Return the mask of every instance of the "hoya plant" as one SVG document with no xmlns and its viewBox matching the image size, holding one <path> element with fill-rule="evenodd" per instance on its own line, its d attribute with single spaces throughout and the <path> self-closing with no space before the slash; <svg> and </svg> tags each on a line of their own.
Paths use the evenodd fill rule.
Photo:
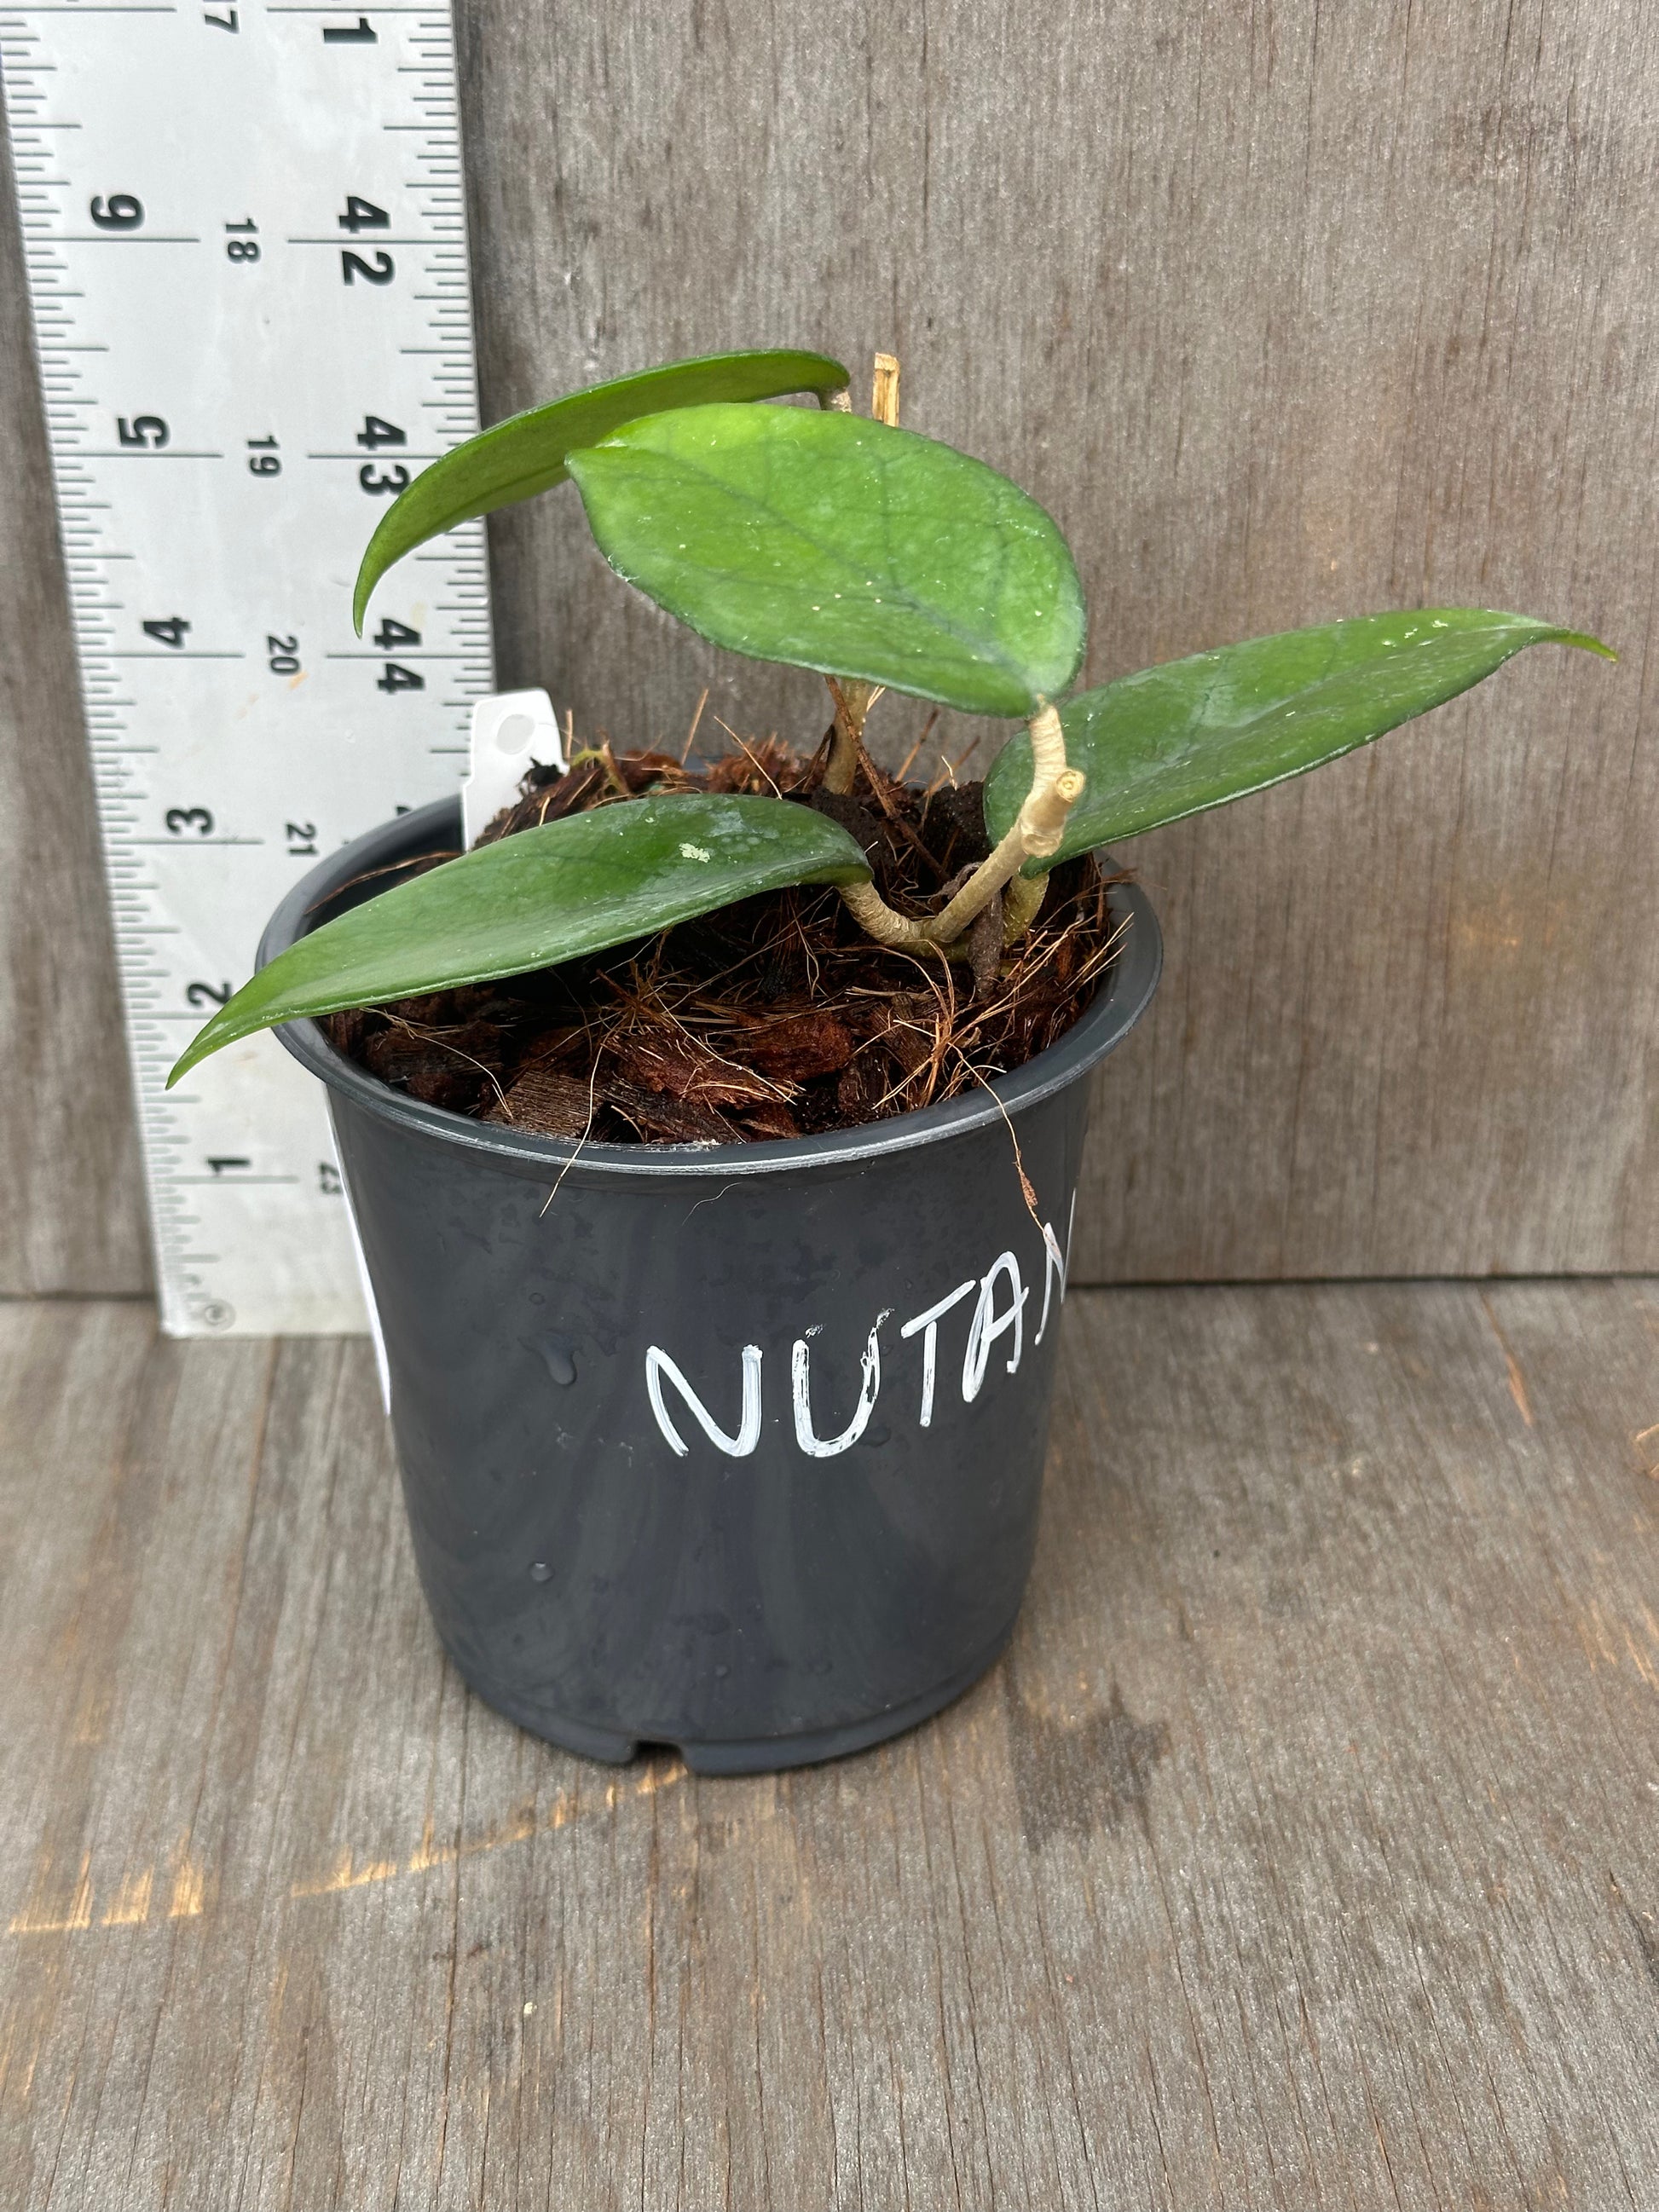
<svg viewBox="0 0 1659 2212">
<path fill-rule="evenodd" d="M 1006 947 L 1016 947 L 1041 913 L 1051 871 L 1068 859 L 1261 789 L 1342 755 L 1468 689 L 1525 647 L 1549 641 L 1607 653 L 1595 639 L 1522 615 L 1452 607 L 1377 615 L 1252 640 L 1073 691 L 1085 644 L 1085 610 L 1073 556 L 1054 520 L 1016 484 L 975 459 L 896 426 L 896 364 L 879 356 L 872 418 L 852 412 L 846 368 L 817 354 L 767 350 L 684 362 L 580 392 L 499 423 L 426 469 L 388 509 L 366 551 L 355 594 L 358 632 L 376 583 L 404 554 L 459 523 L 573 481 L 600 551 L 622 577 L 703 637 L 738 653 L 820 672 L 829 682 L 835 723 L 822 787 L 834 795 L 853 790 L 868 708 L 883 689 L 1021 726 L 988 769 L 982 796 L 989 855 L 925 909 L 899 910 L 878 891 L 865 848 L 832 813 L 784 797 L 675 790 L 573 814 L 477 848 L 328 921 L 275 958 L 211 1018 L 179 1060 L 171 1080 L 216 1049 L 266 1026 L 525 973 L 622 945 L 764 891 L 831 884 L 871 939 L 924 960 L 964 961 L 989 909 Z M 804 396 L 818 407 L 756 403 Z"/>
</svg>

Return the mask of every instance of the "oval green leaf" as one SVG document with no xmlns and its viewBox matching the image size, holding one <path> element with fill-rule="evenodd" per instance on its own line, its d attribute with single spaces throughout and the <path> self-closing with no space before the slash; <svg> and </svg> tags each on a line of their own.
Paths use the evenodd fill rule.
<svg viewBox="0 0 1659 2212">
<path fill-rule="evenodd" d="M 258 972 L 203 1028 L 172 1070 L 168 1087 L 203 1058 L 242 1036 L 283 1022 L 532 970 L 626 943 L 750 896 L 799 884 L 867 881 L 871 872 L 861 849 L 842 826 L 805 805 L 762 796 L 661 793 L 578 814 L 483 846 L 361 904 L 300 939 Z"/>
<path fill-rule="evenodd" d="M 569 465 L 601 550 L 621 574 L 703 636 L 744 654 L 872 682 L 975 713 L 1027 715 L 1072 680 L 1082 654 L 1085 625 L 1081 592 L 1066 541 L 1044 510 L 997 471 L 936 441 L 845 414 L 710 405 L 652 416 L 571 455 Z"/>
<path fill-rule="evenodd" d="M 463 444 L 422 471 L 386 509 L 364 555 L 354 592 L 354 623 L 359 635 L 374 586 L 394 563 L 417 545 L 460 523 L 549 489 L 566 478 L 566 456 L 574 448 L 594 442 L 620 425 L 657 410 L 715 401 L 750 401 L 804 392 L 825 397 L 848 386 L 848 370 L 828 357 L 795 349 L 734 353 L 690 360 L 606 382 L 503 420 Z"/>
<path fill-rule="evenodd" d="M 1473 686 L 1525 647 L 1552 641 L 1616 657 L 1595 638 L 1521 616 L 1479 610 L 1446 608 L 1374 616 L 1261 638 L 1146 670 L 1066 702 L 1060 710 L 1069 763 L 1087 773 L 1087 787 L 1071 814 L 1064 842 L 1052 857 L 1028 861 L 1023 872 L 1036 877 L 1075 854 L 1208 809 L 1290 778 L 1360 746 Z M 1030 741 L 1022 732 L 1003 750 L 985 781 L 986 827 L 994 840 L 1007 832 L 1030 787 Z"/>
</svg>

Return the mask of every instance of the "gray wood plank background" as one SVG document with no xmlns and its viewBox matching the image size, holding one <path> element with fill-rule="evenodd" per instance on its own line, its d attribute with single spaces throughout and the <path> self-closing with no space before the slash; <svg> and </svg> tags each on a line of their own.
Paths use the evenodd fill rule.
<svg viewBox="0 0 1659 2212">
<path fill-rule="evenodd" d="M 1620 668 L 1539 653 L 1472 699 L 1315 779 L 1130 848 L 1164 915 L 1170 964 L 1151 1024 L 1103 1079 L 1077 1266 L 1091 1279 L 1620 1269 L 1659 1266 L 1659 1142 L 1652 1012 L 1659 981 L 1659 758 L 1650 699 L 1659 346 L 1651 239 L 1659 143 L 1659 15 L 1637 0 L 1470 0 L 1454 10 L 1092 0 L 1025 11 L 995 4 L 664 9 L 637 0 L 527 11 L 501 0 L 459 0 L 485 416 L 666 356 L 775 340 L 902 356 L 907 419 L 1007 469 L 1054 508 L 1078 549 L 1093 613 L 1091 679 L 1248 634 L 1402 603 L 1509 605 L 1595 627 L 1624 650 Z M 13 263 L 8 264 L 0 384 L 9 473 L 0 730 L 13 797 L 0 913 L 9 963 L 0 1284 L 121 1288 L 138 1279 L 138 1217 L 52 531 Z M 732 726 L 812 734 L 823 715 L 811 688 L 702 653 L 601 572 L 571 501 L 553 496 L 495 528 L 501 676 L 545 683 L 584 726 L 635 740 L 683 731 L 704 682 Z M 920 717 L 890 707 L 887 741 L 904 744 Z"/>
<path fill-rule="evenodd" d="M 148 1230 L 87 748 L 43 420 L 40 414 L 8 144 L 0 133 L 0 769 L 6 800 L 0 811 L 0 1291 L 140 1291 L 149 1280 Z"/>
<path fill-rule="evenodd" d="M 1086 1292 L 1068 1302 L 1043 1530 L 1028 1606 L 1007 1660 L 939 1722 L 877 1753 L 781 1777 L 700 1783 L 667 1759 L 606 1771 L 543 1747 L 469 1698 L 442 1660 L 420 1600 L 366 1343 L 160 1343 L 141 1304 L 0 1304 L 0 2196 L 10 2212 L 148 2212 L 163 2207 L 595 2212 L 612 2207 L 1289 2208 L 1652 2210 L 1659 2163 L 1654 2030 L 1659 2015 L 1659 1288 L 1586 1284 L 1152 1289 Z"/>
</svg>

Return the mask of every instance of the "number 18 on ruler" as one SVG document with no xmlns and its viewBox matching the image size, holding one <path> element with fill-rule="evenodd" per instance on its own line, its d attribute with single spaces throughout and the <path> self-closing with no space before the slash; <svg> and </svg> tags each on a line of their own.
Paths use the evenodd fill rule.
<svg viewBox="0 0 1659 2212">
<path fill-rule="evenodd" d="M 451 21 L 444 7 L 396 6 L 364 14 L 262 0 L 28 0 L 0 9 L 9 125 L 149 1179 L 165 1326 L 174 1331 L 301 1332 L 363 1326 L 349 1234 L 319 1093 L 268 1036 L 224 1052 L 166 1094 L 165 1074 L 191 1031 L 249 974 L 262 923 L 306 867 L 392 812 L 443 794 L 465 768 L 470 704 L 493 683 L 481 525 L 473 525 L 407 560 L 377 595 L 378 624 L 360 641 L 349 627 L 350 585 L 374 522 L 417 469 L 477 428 Z"/>
</svg>

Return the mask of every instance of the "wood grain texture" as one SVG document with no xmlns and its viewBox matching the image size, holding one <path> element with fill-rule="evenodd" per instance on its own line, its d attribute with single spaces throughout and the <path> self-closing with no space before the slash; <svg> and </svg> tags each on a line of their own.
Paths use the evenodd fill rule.
<svg viewBox="0 0 1659 2212">
<path fill-rule="evenodd" d="M 1630 0 L 1479 0 L 1458 9 L 1183 6 L 1097 0 L 1035 12 L 909 0 L 881 9 L 563 6 L 530 21 L 500 0 L 461 0 L 471 157 L 485 411 L 678 353 L 772 339 L 903 359 L 906 420 L 1005 467 L 1052 508 L 1077 548 L 1091 613 L 1091 681 L 1240 636 L 1392 605 L 1446 601 L 1518 608 L 1598 628 L 1626 653 L 1620 670 L 1540 653 L 1465 703 L 1315 779 L 1128 848 L 1164 915 L 1170 964 L 1151 1025 L 1106 1076 L 1077 1250 L 1082 1280 L 1633 1268 L 1659 1266 L 1659 1121 L 1652 1009 L 1659 986 L 1659 756 L 1650 696 L 1659 307 L 1650 276 L 1659 106 L 1659 17 Z M 817 691 L 699 650 L 602 570 L 572 501 L 552 497 L 497 522 L 502 678 L 545 683 L 586 721 L 641 740 L 684 731 L 703 682 L 728 723 L 817 735 Z M 922 718 L 897 702 L 877 714 L 898 746 Z"/>
<path fill-rule="evenodd" d="M 781 1778 L 699 1783 L 668 1759 L 606 1771 L 541 1747 L 470 1698 L 440 1658 L 417 1590 L 364 1344 L 165 1344 L 137 1305 L 0 1305 L 0 2194 L 9 2207 L 484 2208 L 924 2205 L 1194 2208 L 1654 2206 L 1659 2129 L 1651 2081 L 1659 2005 L 1659 1285 L 1581 1285 L 1099 1291 L 1070 1301 L 1044 1528 L 1028 1608 L 1007 1661 L 939 1722 L 880 1752 Z"/>
<path fill-rule="evenodd" d="M 106 895 L 99 866 L 92 785 L 31 333 L 9 148 L 0 127 L 0 465 L 6 486 L 0 509 L 0 767 L 7 802 L 0 812 L 0 1293 L 143 1291 L 151 1280 L 148 1231 Z"/>
<path fill-rule="evenodd" d="M 1152 1022 L 1105 1076 L 1076 1255 L 1082 1280 L 1647 1268 L 1659 1266 L 1659 1129 L 1651 1012 L 1659 982 L 1659 757 L 1650 699 L 1659 336 L 1650 237 L 1659 132 L 1659 17 L 1634 0 L 1476 0 L 1453 10 L 1081 0 L 1034 14 L 992 4 L 664 9 L 637 0 L 524 10 L 502 0 L 458 0 L 485 417 L 665 356 L 774 340 L 825 346 L 862 365 L 878 345 L 902 357 L 906 418 L 1006 468 L 1053 508 L 1077 546 L 1093 617 L 1090 680 L 1241 635 L 1424 599 L 1504 605 L 1596 627 L 1624 650 L 1620 668 L 1543 652 L 1372 755 L 1128 848 L 1164 913 L 1170 960 Z M 501 680 L 546 684 L 583 726 L 634 741 L 681 734 L 707 682 L 714 721 L 815 737 L 823 717 L 816 686 L 705 652 L 604 571 L 567 492 L 493 525 Z M 39 1249 L 90 1249 L 131 1202 L 56 1153 L 17 1182 Z M 44 479 L 35 479 L 27 543 L 48 558 Z M 890 703 L 884 744 L 905 746 L 921 717 Z"/>
</svg>

